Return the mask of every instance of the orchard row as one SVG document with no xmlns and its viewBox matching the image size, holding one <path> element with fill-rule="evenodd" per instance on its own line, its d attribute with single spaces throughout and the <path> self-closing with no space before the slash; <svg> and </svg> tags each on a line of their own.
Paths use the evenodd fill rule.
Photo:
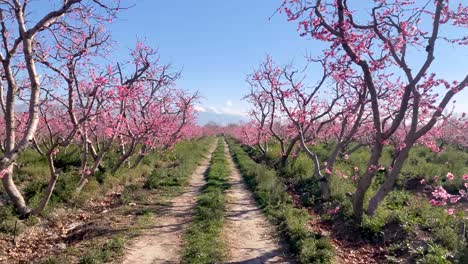
<svg viewBox="0 0 468 264">
<path fill-rule="evenodd" d="M 330 196 L 330 175 L 337 174 L 334 167 L 337 159 L 347 159 L 360 148 L 367 147 L 371 152 L 365 168 L 356 168 L 357 187 L 352 195 L 352 206 L 357 222 L 361 221 L 364 212 L 373 216 L 381 202 L 392 191 L 412 148 L 416 145 L 423 145 L 437 152 L 442 152 L 447 144 L 455 144 L 466 150 L 467 145 L 468 123 L 465 114 L 454 113 L 452 102 L 456 95 L 468 85 L 468 76 L 465 71 L 459 76 L 446 77 L 434 70 L 452 66 L 441 60 L 455 47 L 462 47 L 468 44 L 466 37 L 462 32 L 468 26 L 467 6 L 462 3 L 456 5 L 445 0 L 435 0 L 424 4 L 417 1 L 391 1 L 377 0 L 370 3 L 351 6 L 346 0 L 328 1 L 300 1 L 285 1 L 278 11 L 285 13 L 289 21 L 297 22 L 300 35 L 311 40 L 313 52 L 307 59 L 307 68 L 300 69 L 292 64 L 278 65 L 269 55 L 247 79 L 251 89 L 244 99 L 251 104 L 250 115 L 252 121 L 241 126 L 231 126 L 228 132 L 246 144 L 255 147 L 265 155 L 268 151 L 268 143 L 273 141 L 280 145 L 281 158 L 277 165 L 283 168 L 297 145 L 306 153 L 315 169 L 315 175 L 319 181 L 322 197 L 326 201 Z M 435 192 L 434 203 L 443 203 L 448 199 L 457 200 L 466 196 L 466 187 L 452 196 L 441 190 Z M 334 146 L 325 160 L 320 161 L 312 146 L 321 142 L 330 143 Z M 378 189 L 370 199 L 367 207 L 365 197 L 375 177 L 383 172 L 385 176 Z M 392 151 L 392 162 L 383 165 L 382 157 L 385 148 Z"/>
</svg>

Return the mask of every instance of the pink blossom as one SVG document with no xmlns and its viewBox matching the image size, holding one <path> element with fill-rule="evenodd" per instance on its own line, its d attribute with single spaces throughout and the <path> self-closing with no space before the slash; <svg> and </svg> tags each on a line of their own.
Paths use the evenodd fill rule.
<svg viewBox="0 0 468 264">
<path fill-rule="evenodd" d="M 463 180 L 468 181 L 468 174 L 464 174 L 463 176 Z"/>
<path fill-rule="evenodd" d="M 464 190 L 459 190 L 459 193 L 461 197 L 463 197 L 468 198 L 468 194 L 467 196 L 468 193 Z"/>
<path fill-rule="evenodd" d="M 454 213 L 454 209 L 450 208 L 451 209 L 447 209 L 447 213 L 450 215 L 453 215 Z"/>
<path fill-rule="evenodd" d="M 448 172 L 446 177 L 447 177 L 448 180 L 452 181 L 454 179 L 454 175 L 450 172 Z"/>
<path fill-rule="evenodd" d="M 459 202 L 457 201 L 461 198 L 457 196 L 454 196 L 450 198 L 450 203 L 455 204 L 453 203 Z"/>
<path fill-rule="evenodd" d="M 60 151 L 58 150 L 60 149 L 56 148 L 52 151 L 52 155 L 55 155 L 53 156 L 58 155 L 56 154 Z"/>
<path fill-rule="evenodd" d="M 420 180 L 420 184 L 424 184 L 425 183 L 425 179 L 424 178 Z"/>
<path fill-rule="evenodd" d="M 3 169 L 5 170 L 1 170 L 0 173 L 0 179 L 4 177 L 7 173 L 8 172 L 7 169 Z"/>
<path fill-rule="evenodd" d="M 439 186 L 432 192 L 433 198 L 430 202 L 432 205 L 437 206 L 446 205 L 448 200 L 451 204 L 458 202 L 463 196 L 464 198 L 464 192 L 460 191 L 459 190 L 460 195 L 453 195 L 448 193 L 442 186 Z"/>
<path fill-rule="evenodd" d="M 334 209 L 330 209 L 326 212 L 328 213 L 334 215 L 332 214 L 337 214 L 339 212 L 340 208 L 340 206 L 335 207 Z"/>
<path fill-rule="evenodd" d="M 326 168 L 325 170 L 326 174 L 329 174 L 329 176 L 332 172 L 328 169 L 330 168 Z"/>
<path fill-rule="evenodd" d="M 435 199 L 431 199 L 430 202 L 433 206 L 437 206 L 441 205 L 440 202 Z"/>
</svg>

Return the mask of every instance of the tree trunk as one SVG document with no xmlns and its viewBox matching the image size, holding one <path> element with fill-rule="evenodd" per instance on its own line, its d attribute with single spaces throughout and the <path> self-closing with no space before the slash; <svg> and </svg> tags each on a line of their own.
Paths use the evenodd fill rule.
<svg viewBox="0 0 468 264">
<path fill-rule="evenodd" d="M 296 146 L 298 147 L 295 149 L 294 155 L 292 159 L 293 163 L 294 164 L 299 156 L 302 150 L 300 146 Z"/>
<path fill-rule="evenodd" d="M 140 153 L 135 160 L 134 164 L 133 164 L 132 168 L 134 168 L 138 167 L 138 166 L 144 158 L 147 155 L 145 154 Z"/>
<path fill-rule="evenodd" d="M 45 154 L 40 147 L 37 142 L 35 138 L 33 138 L 32 143 L 34 148 L 41 156 L 45 156 Z"/>
<path fill-rule="evenodd" d="M 392 167 L 391 171 L 379 189 L 377 193 L 373 196 L 369 202 L 367 214 L 372 216 L 375 212 L 379 205 L 381 201 L 385 198 L 388 193 L 392 191 L 395 183 L 398 178 L 400 172 L 409 154 L 409 151 L 413 145 L 411 144 L 400 151 Z"/>
<path fill-rule="evenodd" d="M 1 152 L 5 152 L 5 147 L 3 141 L 0 140 L 0 150 Z"/>
<path fill-rule="evenodd" d="M 301 145 L 303 149 L 309 158 L 313 160 L 314 166 L 314 172 L 315 176 L 318 179 L 321 191 L 321 195 L 324 200 L 328 200 L 330 197 L 329 176 L 330 175 L 323 176 L 320 170 L 320 163 L 317 155 L 310 150 L 305 143 L 303 135 L 301 133 Z"/>
<path fill-rule="evenodd" d="M 124 162 L 128 160 L 128 159 L 131 155 L 130 153 L 132 152 L 128 152 L 124 155 L 122 155 L 118 161 L 114 166 L 111 171 L 112 174 L 116 173 L 119 168 L 121 167 Z"/>
<path fill-rule="evenodd" d="M 359 143 L 350 150 L 345 153 L 349 155 L 350 155 L 358 150 L 363 147 L 367 145 L 360 143 Z"/>
<path fill-rule="evenodd" d="M 137 140 L 132 140 L 130 146 L 127 151 L 123 152 L 123 153 L 116 164 L 114 166 L 111 171 L 112 174 L 116 173 L 119 168 L 121 167 L 124 162 L 128 161 L 128 160 L 133 154 L 134 153 L 137 146 L 138 142 Z"/>
<path fill-rule="evenodd" d="M 2 179 L 2 184 L 10 199 L 18 211 L 20 215 L 25 216 L 27 216 L 31 211 L 26 205 L 25 201 L 22 194 L 19 191 L 13 181 L 13 164 L 10 164 L 5 170 L 6 170 L 6 172 Z"/>
<path fill-rule="evenodd" d="M 76 189 L 76 193 L 80 193 L 89 180 L 94 174 L 98 169 L 103 159 L 105 154 L 110 147 L 112 143 L 110 140 L 109 142 L 105 147 L 99 154 L 97 157 L 98 158 L 94 160 L 94 164 L 91 170 L 91 174 L 88 175 L 86 174 L 81 178 L 77 188 Z"/>
<path fill-rule="evenodd" d="M 134 164 L 132 168 L 136 168 L 141 162 L 143 159 L 147 154 L 148 148 L 146 144 L 144 145 L 143 145 L 137 158 L 136 159 Z"/>
<path fill-rule="evenodd" d="M 257 145 L 261 152 L 263 157 L 267 156 L 266 155 L 266 151 L 262 145 L 263 144 L 258 143 Z"/>
<path fill-rule="evenodd" d="M 298 137 L 296 137 L 292 139 L 288 146 L 288 147 L 284 153 L 281 157 L 280 161 L 278 162 L 279 168 L 285 168 L 287 164 L 287 161 L 296 144 L 297 140 L 298 142 Z M 281 148 L 284 149 L 284 148 L 283 144 Z"/>
<path fill-rule="evenodd" d="M 343 142 L 337 142 L 337 143 L 332 153 L 327 161 L 327 163 L 326 167 L 331 171 L 333 170 L 334 164 L 336 162 L 336 158 L 337 159 L 341 149 L 343 148 Z"/>
<path fill-rule="evenodd" d="M 59 176 L 59 174 L 56 170 L 54 164 L 53 155 L 51 151 L 50 150 L 47 156 L 50 174 L 50 177 L 49 182 L 47 188 L 42 197 L 37 207 L 32 212 L 34 215 L 38 215 L 42 213 L 42 212 L 48 204 L 52 195 L 54 189 Z"/>
<path fill-rule="evenodd" d="M 98 154 L 95 148 L 94 149 L 94 145 L 90 142 L 88 142 L 88 149 L 90 150 L 90 154 L 91 154 L 94 160 L 96 160 L 98 158 Z"/>
<path fill-rule="evenodd" d="M 82 139 L 82 146 L 81 161 L 81 165 L 80 169 L 81 173 L 80 186 L 83 179 L 87 177 L 86 170 L 87 165 L 88 161 L 88 156 L 89 146 L 87 142 L 87 135 L 85 134 Z"/>
<path fill-rule="evenodd" d="M 81 178 L 77 188 L 76 189 L 76 193 L 80 193 L 82 189 L 94 174 L 98 169 L 105 155 L 110 149 L 112 145 L 113 141 L 113 137 L 112 139 L 109 139 L 101 149 L 98 154 L 97 158 L 95 159 L 94 160 L 94 164 L 91 170 L 91 174 L 87 175 L 86 176 Z"/>
<path fill-rule="evenodd" d="M 364 198 L 366 193 L 372 182 L 373 177 L 374 177 L 381 154 L 383 150 L 383 144 L 377 143 L 373 146 L 371 157 L 368 164 L 366 171 L 363 177 L 359 181 L 355 192 L 353 195 L 353 212 L 357 223 L 361 223 L 363 214 Z"/>
</svg>

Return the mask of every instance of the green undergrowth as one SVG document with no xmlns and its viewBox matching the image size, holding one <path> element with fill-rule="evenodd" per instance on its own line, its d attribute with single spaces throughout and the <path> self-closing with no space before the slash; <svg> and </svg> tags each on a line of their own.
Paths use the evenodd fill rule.
<svg viewBox="0 0 468 264">
<path fill-rule="evenodd" d="M 386 262 L 391 263 L 465 263 L 468 255 L 466 239 L 462 231 L 468 224 L 464 210 L 455 208 L 454 215 L 448 215 L 446 208 L 432 206 L 429 202 L 430 191 L 425 194 L 425 188 L 430 189 L 429 185 L 437 186 L 442 185 L 446 187 L 449 192 L 456 193 L 461 185 L 461 177 L 468 169 L 466 160 L 468 153 L 454 147 L 448 146 L 446 151 L 440 154 L 433 153 L 419 145 L 411 151 L 410 156 L 405 164 L 394 190 L 386 197 L 372 217 L 365 215 L 360 226 L 356 226 L 354 221 L 351 201 L 349 194 L 355 192 L 357 181 L 353 179 L 355 166 L 359 171 L 364 169 L 370 154 L 368 149 L 363 148 L 352 154 L 347 160 L 339 159 L 335 165 L 335 172 L 330 176 L 331 199 L 324 201 L 321 197 L 319 183 L 314 174 L 313 162 L 302 152 L 296 159 L 289 159 L 286 167 L 277 169 L 278 174 L 282 181 L 292 186 L 304 206 L 314 209 L 321 217 L 322 221 L 328 221 L 339 230 L 341 226 L 346 226 L 356 236 L 369 242 L 386 248 Z M 242 148 L 252 157 L 261 163 L 273 169 L 279 157 L 280 150 L 278 144 L 270 144 L 270 154 L 264 157 L 254 149 L 247 147 Z M 380 184 L 384 179 L 384 173 L 377 174 L 366 195 L 366 207 L 368 201 L 377 191 Z M 320 157 L 321 162 L 325 162 L 332 145 L 321 144 L 310 146 Z M 382 160 L 383 164 L 389 163 L 392 155 L 386 147 Z M 456 176 L 454 181 L 447 181 L 444 176 L 451 170 Z M 419 182 L 422 178 L 426 179 L 427 184 L 423 185 Z M 433 181 L 433 175 L 439 176 L 438 182 Z"/>
<path fill-rule="evenodd" d="M 154 169 L 147 177 L 144 187 L 151 190 L 154 189 L 160 190 L 169 194 L 176 194 L 180 191 L 182 187 L 186 185 L 188 177 L 190 176 L 206 155 L 210 146 L 213 141 L 212 137 L 202 138 L 202 139 L 186 141 L 180 143 L 176 145 L 173 152 L 163 157 L 157 161 Z"/>
<path fill-rule="evenodd" d="M 0 206 L 0 239 L 10 239 L 13 234 L 19 235 L 23 231 L 30 227 L 41 223 L 46 224 L 54 222 L 55 212 L 63 212 L 62 208 L 69 209 L 80 208 L 91 199 L 99 199 L 112 190 L 119 190 L 123 187 L 118 203 L 122 205 L 122 210 L 132 210 L 131 203 L 142 204 L 148 201 L 151 195 L 163 201 L 178 194 L 186 183 L 189 176 L 207 154 L 209 148 L 215 140 L 212 136 L 203 138 L 183 141 L 166 151 L 153 152 L 144 157 L 140 164 L 135 167 L 124 164 L 116 173 L 111 174 L 107 168 L 111 168 L 109 161 L 115 157 L 109 157 L 103 164 L 102 173 L 91 179 L 78 196 L 75 191 L 79 178 L 78 174 L 80 158 L 73 149 L 68 149 L 56 158 L 62 171 L 55 188 L 49 205 L 39 221 L 37 217 L 31 217 L 25 220 L 20 220 L 16 211 L 12 205 Z M 111 262 L 118 258 L 126 240 L 135 235 L 142 229 L 152 224 L 153 218 L 153 211 L 137 212 L 136 222 L 124 230 L 120 230 L 106 241 L 100 236 L 90 239 L 86 239 L 68 247 L 63 251 L 52 257 L 40 258 L 35 263 L 70 263 L 69 259 L 79 259 L 80 263 L 102 263 Z M 24 155 L 19 159 L 17 171 L 19 186 L 29 204 L 33 206 L 38 202 L 44 189 L 47 185 L 48 173 L 45 160 L 38 153 L 28 149 Z M 169 172 L 166 177 L 158 177 L 161 171 Z M 154 183 L 147 188 L 142 188 L 143 185 Z M 156 193 L 147 189 L 157 189 Z M 0 195 L 4 192 L 0 186 Z M 129 164 L 133 165 L 133 158 Z M 115 152 L 108 154 L 114 156 Z M 35 171 L 33 167 L 39 168 Z"/>
<path fill-rule="evenodd" d="M 252 160 L 246 152 L 235 142 L 231 139 L 228 139 L 230 150 L 235 162 L 248 185 L 254 193 L 258 203 L 263 209 L 267 216 L 273 223 L 277 225 L 283 236 L 290 245 L 290 249 L 299 263 L 330 263 L 334 254 L 333 249 L 328 238 L 312 232 L 307 228 L 309 217 L 308 212 L 304 209 L 295 208 L 290 197 L 285 190 L 284 184 L 280 181 L 276 172 L 263 164 L 259 164 Z"/>
<path fill-rule="evenodd" d="M 396 184 L 397 188 L 412 190 L 416 189 L 421 186 L 419 183 L 422 178 L 429 184 L 443 185 L 450 193 L 456 193 L 460 189 L 464 189 L 463 175 L 467 173 L 468 169 L 468 151 L 455 146 L 447 145 L 442 153 L 436 153 L 424 146 L 418 145 L 411 149 L 409 156 L 402 169 Z M 369 147 L 361 147 L 349 156 L 346 160 L 340 157 L 335 164 L 335 169 L 347 175 L 353 175 L 355 166 L 361 170 L 365 168 L 370 157 L 371 152 Z M 302 152 L 297 159 L 296 164 L 292 164 L 293 168 L 286 168 L 297 174 L 304 176 L 310 176 L 313 169 L 313 164 Z M 334 144 L 320 142 L 314 145 L 308 147 L 317 154 L 321 162 L 325 162 L 334 148 Z M 269 146 L 269 151 L 266 157 L 262 157 L 262 161 L 271 166 L 275 164 L 280 158 L 280 145 L 273 142 Z M 392 164 L 393 149 L 389 146 L 385 146 L 380 161 L 381 165 L 388 166 Z M 452 181 L 447 180 L 446 176 L 448 172 L 453 173 L 455 177 Z M 251 154 L 257 156 L 261 156 L 261 154 L 250 148 Z M 356 145 L 352 144 L 349 148 L 350 150 Z M 436 175 L 437 181 L 433 180 Z"/>
<path fill-rule="evenodd" d="M 185 245 L 182 263 L 202 264 L 217 263 L 222 263 L 225 257 L 225 246 L 221 238 L 221 230 L 224 222 L 225 196 L 225 191 L 229 186 L 227 182 L 230 171 L 224 151 L 224 140 L 220 139 L 216 148 L 212 156 L 210 165 L 205 175 L 206 184 L 202 188 L 201 192 L 198 196 L 193 222 L 185 236 Z"/>
<path fill-rule="evenodd" d="M 63 254 L 59 255 L 53 255 L 34 263 L 41 264 L 62 264 L 67 263 L 90 264 L 99 264 L 110 263 L 123 256 L 125 248 L 125 241 L 124 237 L 120 236 L 115 236 L 115 237 L 104 240 L 92 242 L 88 245 L 87 250 L 78 258 Z M 74 248 L 66 248 L 72 256 L 78 254 Z"/>
<path fill-rule="evenodd" d="M 107 263 L 113 261 L 117 257 L 123 255 L 125 243 L 124 239 L 120 237 L 115 237 L 101 244 L 95 245 L 83 256 L 79 259 L 79 264 L 90 264 Z"/>
</svg>

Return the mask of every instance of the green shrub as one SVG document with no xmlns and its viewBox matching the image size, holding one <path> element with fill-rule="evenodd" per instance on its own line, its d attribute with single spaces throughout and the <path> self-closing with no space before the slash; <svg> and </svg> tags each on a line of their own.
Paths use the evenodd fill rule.
<svg viewBox="0 0 468 264">
<path fill-rule="evenodd" d="M 123 191 L 121 195 L 121 200 L 122 204 L 127 204 L 133 201 L 134 201 L 136 193 L 140 187 L 141 186 L 139 186 L 135 184 L 132 184 L 125 186 Z"/>
<path fill-rule="evenodd" d="M 468 247 L 465 247 L 461 250 L 459 258 L 459 263 L 468 263 Z"/>
<path fill-rule="evenodd" d="M 45 190 L 47 186 L 47 182 L 45 180 L 41 179 L 35 179 L 37 180 L 33 180 L 27 184 L 23 191 L 24 193 L 24 198 L 29 202 L 34 197 L 41 194 Z"/>
<path fill-rule="evenodd" d="M 65 203 L 70 202 L 75 195 L 75 191 L 79 180 L 79 176 L 72 172 L 62 173 L 58 178 L 53 192 L 51 197 L 50 204 L 52 206 L 59 203 Z M 23 191 L 25 196 L 26 201 L 32 206 L 36 205 L 40 198 L 42 198 L 43 193 L 47 187 L 48 183 L 48 179 L 37 179 L 27 183 Z"/>
<path fill-rule="evenodd" d="M 437 245 L 431 244 L 429 244 L 428 247 L 427 252 L 421 259 L 416 262 L 419 264 L 449 264 L 452 262 L 448 260 L 449 254 L 449 252 L 445 249 Z"/>
<path fill-rule="evenodd" d="M 394 209 L 394 210 L 403 208 L 407 206 L 410 199 L 412 198 L 410 193 L 403 191 L 394 191 L 390 193 L 389 193 L 385 199 L 385 206 L 389 209 Z"/>
<path fill-rule="evenodd" d="M 329 263 L 333 256 L 332 254 L 333 250 L 329 241 L 325 238 L 316 239 L 314 238 L 307 238 L 301 241 L 301 248 L 299 253 L 298 258 L 301 263 L 311 263 L 322 264 Z"/>
<path fill-rule="evenodd" d="M 455 251 L 457 249 L 459 242 L 459 238 L 457 233 L 455 229 L 449 226 L 446 226 L 435 230 L 433 234 L 434 236 L 435 241 L 451 251 Z"/>
<path fill-rule="evenodd" d="M 10 234 L 16 233 L 16 235 L 20 234 L 23 230 L 24 228 L 24 224 L 20 221 L 18 220 L 15 209 L 12 205 L 5 205 L 1 207 L 0 208 L 0 232 Z M 15 230 L 15 226 L 16 224 L 16 228 Z"/>
<path fill-rule="evenodd" d="M 81 159 L 80 155 L 81 151 L 77 150 L 69 150 L 67 151 L 60 151 L 57 155 L 55 162 L 55 166 L 57 169 L 61 169 L 66 172 L 67 171 L 73 170 L 77 168 L 80 168 L 81 164 Z"/>
<path fill-rule="evenodd" d="M 383 227 L 387 224 L 387 220 L 388 216 L 387 211 L 383 210 L 378 210 L 374 216 L 370 217 L 366 215 L 363 216 L 363 220 L 362 221 L 361 226 L 365 232 L 369 232 L 369 234 L 373 235 L 378 234 L 383 231 Z"/>
</svg>

